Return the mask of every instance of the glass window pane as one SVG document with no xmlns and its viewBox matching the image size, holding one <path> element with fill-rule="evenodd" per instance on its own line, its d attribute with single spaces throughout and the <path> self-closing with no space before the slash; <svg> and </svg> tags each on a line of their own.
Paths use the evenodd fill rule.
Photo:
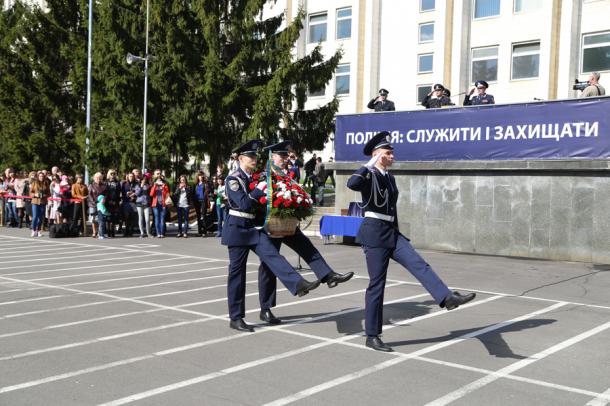
<svg viewBox="0 0 610 406">
<path fill-rule="evenodd" d="M 418 72 L 431 72 L 433 69 L 433 57 L 432 53 L 427 55 L 420 55 L 419 58 L 418 68 Z"/>
<path fill-rule="evenodd" d="M 327 23 L 326 25 L 327 15 L 325 14 L 321 14 L 317 15 L 313 15 L 309 17 L 309 43 L 317 43 L 321 41 L 325 41 L 326 39 Z"/>
<path fill-rule="evenodd" d="M 514 55 L 526 53 L 539 52 L 540 48 L 540 44 L 538 43 L 529 43 L 531 44 L 526 44 L 514 45 L 513 49 L 513 53 Z"/>
<path fill-rule="evenodd" d="M 338 74 L 345 73 L 350 73 L 350 65 L 348 64 L 344 64 L 342 65 L 338 65 L 336 69 L 336 73 Z"/>
<path fill-rule="evenodd" d="M 435 0 L 421 0 L 420 11 L 425 11 L 434 10 L 435 8 Z"/>
<path fill-rule="evenodd" d="M 325 95 L 325 87 L 321 87 L 323 88 L 315 91 L 311 91 L 311 89 L 308 94 L 309 94 L 310 97 L 323 96 Z"/>
<path fill-rule="evenodd" d="M 513 61 L 512 74 L 513 79 L 531 78 L 538 77 L 539 69 L 539 57 L 538 53 L 533 55 L 519 56 L 513 57 Z"/>
<path fill-rule="evenodd" d="M 337 23 L 337 39 L 341 39 L 350 38 L 351 36 L 351 21 L 352 23 L 351 17 L 350 19 L 346 19 L 340 20 Z"/>
<path fill-rule="evenodd" d="M 420 31 L 419 42 L 423 42 L 432 41 L 434 40 L 434 25 L 435 24 L 432 23 L 428 24 L 421 24 L 420 27 Z"/>
<path fill-rule="evenodd" d="M 500 11 L 500 0 L 475 0 L 475 11 L 474 18 L 480 18 L 494 16 L 499 15 Z"/>
<path fill-rule="evenodd" d="M 497 80 L 497 59 L 489 59 L 487 60 L 473 61 L 472 66 L 472 81 L 475 82 L 476 80 L 495 81 Z"/>
<path fill-rule="evenodd" d="M 420 104 L 431 90 L 432 90 L 432 86 L 422 86 L 417 88 L 417 102 Z"/>
<path fill-rule="evenodd" d="M 338 10 L 337 11 L 337 16 L 338 18 L 345 17 L 351 17 L 352 13 L 351 8 L 346 8 Z"/>
<path fill-rule="evenodd" d="M 336 76 L 336 94 L 349 94 L 350 88 L 350 77 L 351 76 L 347 75 Z"/>
<path fill-rule="evenodd" d="M 517 12 L 528 12 L 538 10 L 542 8 L 542 0 L 515 0 L 514 7 L 514 11 Z"/>
<path fill-rule="evenodd" d="M 473 59 L 476 59 L 490 57 L 497 57 L 498 53 L 498 48 L 496 47 L 493 47 L 489 48 L 473 49 Z"/>
<path fill-rule="evenodd" d="M 605 34 L 593 35 L 592 35 L 584 37 L 584 45 L 589 45 L 603 43 L 610 42 L 610 33 L 603 33 Z"/>
<path fill-rule="evenodd" d="M 582 72 L 602 71 L 610 70 L 610 45 L 606 46 L 591 48 L 587 48 L 583 50 L 583 65 Z"/>
</svg>

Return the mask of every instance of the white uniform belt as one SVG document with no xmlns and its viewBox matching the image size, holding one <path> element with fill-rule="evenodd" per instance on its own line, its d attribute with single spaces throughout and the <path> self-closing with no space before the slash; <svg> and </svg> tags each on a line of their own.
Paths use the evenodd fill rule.
<svg viewBox="0 0 610 406">
<path fill-rule="evenodd" d="M 229 214 L 234 216 L 239 217 L 250 219 L 254 219 L 255 217 L 255 215 L 251 213 L 248 213 L 230 209 L 229 212 Z"/>
<path fill-rule="evenodd" d="M 366 212 L 365 213 L 365 217 L 373 218 L 390 222 L 393 222 L 394 220 L 394 216 L 387 215 L 379 213 L 368 211 Z"/>
</svg>

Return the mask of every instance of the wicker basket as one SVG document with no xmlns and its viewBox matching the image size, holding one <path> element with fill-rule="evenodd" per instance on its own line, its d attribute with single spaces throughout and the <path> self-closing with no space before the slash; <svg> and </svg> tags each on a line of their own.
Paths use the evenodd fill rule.
<svg viewBox="0 0 610 406">
<path fill-rule="evenodd" d="M 267 223 L 267 231 L 269 235 L 279 237 L 287 236 L 291 236 L 295 234 L 299 221 L 298 219 L 290 217 L 286 218 L 282 218 L 271 216 Z"/>
</svg>

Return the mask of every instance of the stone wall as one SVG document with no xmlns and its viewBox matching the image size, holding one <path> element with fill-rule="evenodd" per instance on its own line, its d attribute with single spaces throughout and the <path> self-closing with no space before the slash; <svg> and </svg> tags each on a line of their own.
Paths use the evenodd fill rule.
<svg viewBox="0 0 610 406">
<path fill-rule="evenodd" d="M 405 162 L 395 163 L 391 171 L 395 175 L 400 193 L 398 207 L 400 228 L 416 247 L 448 251 L 604 263 L 610 263 L 610 162 L 603 160 L 570 160 L 566 161 L 545 161 Z M 360 195 L 344 187 L 348 178 L 362 163 L 340 162 L 335 164 L 337 186 L 335 211 L 338 213 L 352 201 L 360 201 Z"/>
</svg>

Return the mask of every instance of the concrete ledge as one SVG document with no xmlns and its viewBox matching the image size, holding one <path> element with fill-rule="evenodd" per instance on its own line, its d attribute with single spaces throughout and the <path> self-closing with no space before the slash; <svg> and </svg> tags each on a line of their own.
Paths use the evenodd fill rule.
<svg viewBox="0 0 610 406">
<path fill-rule="evenodd" d="M 496 161 L 487 160 L 485 161 L 437 161 L 395 162 L 392 168 L 392 172 L 401 171 L 522 171 L 577 172 L 610 172 L 610 159 L 606 160 L 586 160 L 575 159 L 571 160 L 532 160 Z M 341 162 L 325 163 L 326 169 L 332 169 L 340 171 L 356 170 L 366 162 L 364 160 L 360 162 Z"/>
</svg>

